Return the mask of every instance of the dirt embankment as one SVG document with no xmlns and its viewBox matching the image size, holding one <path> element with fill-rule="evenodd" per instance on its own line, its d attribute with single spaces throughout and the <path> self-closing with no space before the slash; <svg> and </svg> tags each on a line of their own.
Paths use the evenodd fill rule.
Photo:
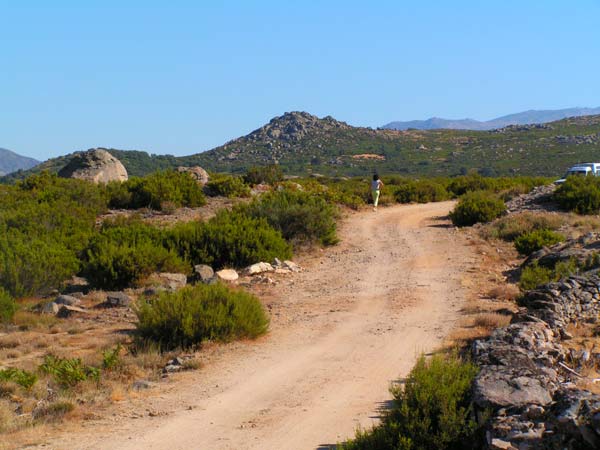
<svg viewBox="0 0 600 450">
<path fill-rule="evenodd" d="M 82 427 L 68 426 L 61 437 L 47 439 L 46 448 L 127 449 L 321 449 L 352 436 L 357 426 L 368 427 L 377 420 L 378 411 L 389 399 L 389 383 L 406 375 L 420 353 L 433 351 L 456 324 L 468 289 L 463 281 L 477 261 L 473 248 L 443 218 L 453 206 L 452 201 L 422 205 L 398 206 L 354 214 L 343 224 L 341 231 L 342 243 L 303 263 L 305 271 L 272 287 L 265 287 L 264 300 L 272 315 L 271 332 L 258 341 L 236 343 L 209 349 L 205 366 L 201 370 L 174 376 L 174 382 L 154 396 L 127 403 L 107 419 L 86 422 Z"/>
</svg>

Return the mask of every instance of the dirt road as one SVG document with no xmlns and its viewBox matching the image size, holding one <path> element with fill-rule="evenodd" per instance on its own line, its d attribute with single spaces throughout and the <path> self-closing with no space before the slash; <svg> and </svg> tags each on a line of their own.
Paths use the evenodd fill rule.
<svg viewBox="0 0 600 450">
<path fill-rule="evenodd" d="M 419 353 L 433 351 L 455 324 L 465 293 L 461 283 L 466 268 L 473 259 L 472 251 L 460 234 L 445 226 L 443 218 L 452 207 L 451 201 L 424 205 L 398 206 L 351 215 L 341 228 L 342 244 L 304 263 L 307 267 L 304 272 L 281 281 L 266 300 L 272 316 L 271 332 L 260 340 L 223 346 L 211 356 L 203 369 L 181 376 L 165 396 L 154 398 L 148 408 L 153 414 L 140 414 L 138 418 L 118 416 L 108 424 L 91 424 L 82 431 L 47 443 L 53 448 L 136 449 L 306 449 L 325 448 L 353 435 L 357 426 L 368 427 L 377 420 L 378 411 L 390 397 L 388 390 L 389 384 L 407 374 Z"/>
</svg>

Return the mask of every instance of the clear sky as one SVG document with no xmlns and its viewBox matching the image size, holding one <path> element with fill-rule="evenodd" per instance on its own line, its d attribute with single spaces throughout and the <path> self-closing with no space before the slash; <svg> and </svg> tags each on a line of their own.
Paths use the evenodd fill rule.
<svg viewBox="0 0 600 450">
<path fill-rule="evenodd" d="M 394 120 L 424 119 L 432 117 L 487 119 L 528 109 L 553 109 L 578 106 L 600 107 L 600 0 L 372 1 L 176 1 L 26 1 L 0 0 L 0 147 L 40 159 L 98 146 L 182 155 L 203 151 L 250 132 L 285 111 L 304 110 L 319 116 L 331 115 L 350 124 L 376 127 Z"/>
</svg>

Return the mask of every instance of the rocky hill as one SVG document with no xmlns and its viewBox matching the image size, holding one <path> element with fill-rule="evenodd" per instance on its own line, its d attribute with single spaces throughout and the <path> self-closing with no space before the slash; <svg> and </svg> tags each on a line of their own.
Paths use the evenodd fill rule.
<svg viewBox="0 0 600 450">
<path fill-rule="evenodd" d="M 475 130 L 489 130 L 514 125 L 537 124 L 560 120 L 566 118 L 600 114 L 600 107 L 598 108 L 572 108 L 556 110 L 530 110 L 500 117 L 487 121 L 479 121 L 472 119 L 464 119 L 452 120 L 434 117 L 426 120 L 400 121 L 391 122 L 383 126 L 383 128 L 400 130 L 413 129 L 431 130 L 432 129 L 452 129 Z"/>
<path fill-rule="evenodd" d="M 15 171 L 20 170 L 26 170 L 32 168 L 40 162 L 32 158 L 22 156 L 7 149 L 0 148 L 0 175 L 8 174 Z"/>
<path fill-rule="evenodd" d="M 408 130 L 404 131 L 355 127 L 328 117 L 322 119 L 304 112 L 291 112 L 272 119 L 269 123 L 247 135 L 231 141 L 212 150 L 188 156 L 153 155 L 140 151 L 107 150 L 122 162 L 130 176 L 138 176 L 160 169 L 175 168 L 181 166 L 201 166 L 211 171 L 243 173 L 250 167 L 278 163 L 287 174 L 367 175 L 376 170 L 383 174 L 393 173 L 417 176 L 442 176 L 455 175 L 474 169 L 485 175 L 532 175 L 559 176 L 570 166 L 578 162 L 600 160 L 600 115 L 570 118 L 546 124 L 528 125 L 515 125 L 488 131 L 450 130 Z M 45 169 L 57 172 L 69 162 L 70 155 L 46 161 L 35 168 L 33 172 Z"/>
</svg>

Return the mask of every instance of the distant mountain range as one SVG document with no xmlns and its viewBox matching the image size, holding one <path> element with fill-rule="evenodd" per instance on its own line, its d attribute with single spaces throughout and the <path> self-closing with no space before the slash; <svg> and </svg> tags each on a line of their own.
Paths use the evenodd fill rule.
<svg viewBox="0 0 600 450">
<path fill-rule="evenodd" d="M 22 156 L 9 150 L 0 147 L 0 175 L 4 175 L 21 169 L 26 170 L 31 168 L 35 166 L 40 163 L 40 162 L 32 158 Z"/>
<path fill-rule="evenodd" d="M 472 119 L 461 119 L 453 120 L 434 117 L 426 120 L 400 121 L 391 122 L 383 126 L 384 129 L 404 130 L 411 129 L 429 130 L 434 129 L 489 130 L 501 128 L 511 125 L 518 125 L 546 123 L 559 120 L 570 117 L 575 117 L 600 114 L 600 107 L 596 108 L 572 108 L 556 110 L 530 110 L 500 117 L 487 121 L 479 121 Z"/>
</svg>

